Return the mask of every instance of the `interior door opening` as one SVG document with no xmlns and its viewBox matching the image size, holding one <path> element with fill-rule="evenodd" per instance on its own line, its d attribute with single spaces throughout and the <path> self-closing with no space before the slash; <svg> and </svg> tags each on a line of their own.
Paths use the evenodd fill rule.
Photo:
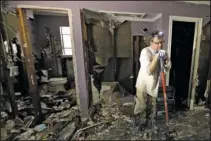
<svg viewBox="0 0 211 141">
<path fill-rule="evenodd" d="M 193 45 L 195 28 L 195 22 L 189 22 L 173 21 L 172 30 L 172 39 L 171 54 L 172 68 L 170 72 L 170 77 L 169 84 L 174 86 L 175 88 L 175 102 L 176 110 L 181 110 L 185 108 L 187 108 L 188 98 L 189 86 L 191 67 L 193 49 Z"/>
</svg>

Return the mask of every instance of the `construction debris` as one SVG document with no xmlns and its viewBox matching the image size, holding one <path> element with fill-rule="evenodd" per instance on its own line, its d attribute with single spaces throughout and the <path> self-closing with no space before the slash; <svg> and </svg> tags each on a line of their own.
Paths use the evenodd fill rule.
<svg viewBox="0 0 211 141">
<path fill-rule="evenodd" d="M 33 122 L 34 118 L 34 116 L 26 116 L 28 117 L 24 117 L 24 126 L 25 128 L 29 128 Z"/>
<path fill-rule="evenodd" d="M 6 130 L 10 130 L 15 126 L 15 122 L 11 120 L 8 120 L 6 123 L 6 127 L 5 125 Z"/>
<path fill-rule="evenodd" d="M 41 125 L 37 125 L 34 129 L 34 131 L 39 132 L 40 132 L 46 129 L 47 128 L 45 124 L 39 124 Z"/>
<path fill-rule="evenodd" d="M 9 113 L 5 112 L 1 112 L 2 116 L 3 114 L 7 124 L 1 129 L 1 138 L 9 140 L 56 140 L 114 140 L 112 139 L 121 140 L 151 140 L 156 139 L 167 140 L 165 139 L 171 140 L 171 136 L 176 136 L 175 140 L 176 139 L 184 139 L 194 138 L 199 130 L 203 136 L 202 138 L 207 138 L 206 134 L 211 131 L 207 131 L 208 129 L 209 117 L 207 110 L 205 114 L 201 111 L 185 112 L 180 112 L 176 113 L 169 123 L 172 127 L 175 127 L 176 131 L 171 133 L 169 137 L 165 135 L 164 123 L 162 119 L 158 120 L 159 134 L 154 135 L 151 129 L 147 129 L 143 131 L 137 130 L 134 128 L 132 119 L 134 103 L 124 103 L 119 107 L 115 100 L 108 103 L 108 100 L 111 93 L 107 93 L 108 97 L 104 92 L 104 99 L 98 100 L 95 104 L 91 106 L 89 110 L 90 118 L 84 119 L 82 120 L 80 117 L 79 108 L 76 104 L 76 99 L 75 90 L 70 90 L 66 92 L 60 91 L 57 93 L 51 93 L 47 92 L 41 95 L 41 104 L 45 119 L 42 123 L 38 125 L 34 125 L 34 116 L 32 116 L 31 108 L 30 104 L 31 97 L 23 98 L 18 99 L 19 105 L 24 105 L 19 113 L 19 117 L 16 117 L 14 121 L 8 118 Z M 203 130 L 199 128 L 203 126 Z"/>
<path fill-rule="evenodd" d="M 56 138 L 61 139 L 67 139 L 72 136 L 75 132 L 77 126 L 74 126 L 72 121 L 79 125 L 80 124 L 75 122 L 75 118 L 79 116 L 79 109 L 76 102 L 76 94 L 74 89 L 70 90 L 66 92 L 64 91 L 60 91 L 56 93 L 48 92 L 45 84 L 40 92 L 41 92 L 41 105 L 43 114 L 45 119 L 42 123 L 38 125 L 34 125 L 34 120 L 33 111 L 32 100 L 31 96 L 25 97 L 18 96 L 16 100 L 18 108 L 19 114 L 17 118 L 13 119 L 9 118 L 10 113 L 8 109 L 1 112 L 2 119 L 1 120 L 2 122 L 5 121 L 4 127 L 2 128 L 1 137 L 5 139 L 14 140 L 12 139 L 20 140 L 24 140 L 33 139 L 31 140 L 40 139 L 52 139 Z M 71 134 L 69 130 L 73 128 L 72 132 Z"/>
<path fill-rule="evenodd" d="M 27 131 L 21 134 L 14 139 L 16 140 L 28 140 L 34 132 L 33 129 L 29 128 L 28 127 Z"/>
<path fill-rule="evenodd" d="M 7 138 L 8 137 L 6 128 L 1 128 L 1 140 L 6 140 Z"/>
<path fill-rule="evenodd" d="M 96 127 L 95 132 L 91 133 L 91 132 L 83 139 L 86 140 L 138 140 L 171 140 L 173 135 L 174 139 L 174 140 L 178 140 L 187 139 L 187 140 L 196 138 L 196 137 L 198 133 L 198 139 L 203 139 L 207 140 L 209 139 L 210 131 L 209 125 L 210 119 L 206 118 L 207 112 L 203 111 L 189 111 L 184 114 L 178 113 L 174 113 L 176 114 L 174 118 L 170 119 L 171 128 L 172 127 L 177 130 L 172 131 L 167 137 L 166 132 L 165 121 L 162 119 L 157 120 L 157 125 L 159 129 L 159 134 L 153 134 L 152 130 L 147 128 L 143 131 L 137 130 L 133 127 L 132 118 L 132 110 L 130 116 L 128 116 L 128 112 L 126 112 L 126 116 L 124 111 L 121 111 L 121 113 L 117 120 L 113 120 L 111 125 L 106 127 Z M 111 113 L 113 114 L 112 116 L 116 115 L 116 113 Z M 181 116 L 176 116 L 178 114 Z"/>
<path fill-rule="evenodd" d="M 68 140 L 73 136 L 76 129 L 76 125 L 75 122 L 71 122 L 71 123 L 64 127 L 60 133 L 58 134 L 58 138 L 56 139 L 61 140 Z"/>
</svg>

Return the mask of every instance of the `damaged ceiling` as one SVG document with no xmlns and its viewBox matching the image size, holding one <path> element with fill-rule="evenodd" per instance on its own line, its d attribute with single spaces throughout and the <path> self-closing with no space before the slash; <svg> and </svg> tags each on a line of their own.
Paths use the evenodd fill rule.
<svg viewBox="0 0 211 141">
<path fill-rule="evenodd" d="M 95 10 L 87 9 L 83 8 L 82 11 L 83 14 L 88 18 L 99 19 L 103 20 L 107 19 L 114 20 L 122 22 L 127 20 L 128 21 L 140 21 L 153 22 L 162 17 L 162 14 L 160 13 L 138 13 L 122 12 L 106 11 L 99 10 Z"/>
</svg>

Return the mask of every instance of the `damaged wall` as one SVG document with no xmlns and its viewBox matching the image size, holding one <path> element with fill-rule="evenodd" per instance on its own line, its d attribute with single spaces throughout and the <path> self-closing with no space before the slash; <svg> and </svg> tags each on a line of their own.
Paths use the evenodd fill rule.
<svg viewBox="0 0 211 141">
<path fill-rule="evenodd" d="M 153 29 L 153 22 L 143 22 L 139 21 L 141 22 L 136 22 L 132 21 L 131 24 L 131 31 L 133 35 L 142 35 L 143 32 L 141 31 L 145 28 L 147 28 L 150 33 Z"/>
<path fill-rule="evenodd" d="M 6 14 L 5 19 L 6 23 L 10 28 L 16 32 L 19 30 L 19 21 L 17 16 L 10 14 Z M 7 32 L 10 40 L 11 39 L 12 39 L 13 36 L 14 38 L 15 34 L 15 33 L 7 28 Z"/>
<path fill-rule="evenodd" d="M 35 25 L 31 27 L 36 29 L 33 31 L 35 32 L 31 32 L 33 37 L 32 38 L 35 42 L 33 46 L 33 47 L 37 48 L 32 50 L 35 51 L 36 51 L 37 55 L 40 56 L 40 52 L 41 48 L 46 46 L 47 42 L 47 40 L 45 34 L 46 34 L 44 30 L 46 26 L 47 27 L 48 27 L 52 35 L 55 37 L 56 41 L 56 50 L 58 51 L 62 49 L 61 43 L 60 30 L 60 26 L 69 26 L 68 16 L 63 16 L 45 15 L 34 15 L 34 19 L 33 24 Z M 66 64 L 63 64 L 67 66 L 67 75 L 70 76 L 73 74 L 73 63 L 71 58 L 69 59 L 67 59 Z M 49 63 L 46 64 L 53 65 L 52 67 L 54 71 L 56 69 L 54 64 L 55 64 L 54 59 L 48 59 Z M 61 67 L 58 67 L 59 74 L 60 76 L 62 75 L 61 64 L 61 59 L 58 59 L 58 65 Z M 33 39 L 34 38 L 36 39 Z M 53 74 L 54 76 L 54 73 Z"/>
<path fill-rule="evenodd" d="M 36 24 L 36 44 L 37 42 L 36 47 L 39 48 L 44 47 L 46 44 L 46 39 L 45 35 L 44 28 L 47 27 L 49 28 L 52 35 L 55 36 L 56 40 L 59 40 L 57 41 L 61 42 L 60 36 L 60 32 L 59 27 L 62 26 L 69 26 L 68 17 L 69 16 L 58 16 L 42 15 L 34 15 L 34 19 Z"/>
<path fill-rule="evenodd" d="M 200 48 L 200 56 L 199 60 L 200 64 L 199 62 L 198 75 L 199 85 L 197 86 L 196 91 L 199 95 L 199 97 L 203 97 L 206 87 L 207 80 L 210 62 L 211 56 L 210 38 L 210 21 L 205 25 L 203 27 L 203 34 L 201 43 Z"/>
<path fill-rule="evenodd" d="M 162 27 L 162 22 L 160 17 L 158 20 L 157 18 L 157 20 L 153 22 L 137 21 L 136 22 L 134 21 L 131 22 L 131 31 L 133 35 L 143 35 L 142 29 L 143 30 L 145 28 L 147 28 L 149 33 L 155 30 L 160 30 Z"/>
<path fill-rule="evenodd" d="M 96 50 L 95 54 L 97 58 L 96 59 L 97 63 L 98 63 L 103 66 L 104 66 L 108 63 L 108 59 L 112 57 L 113 53 L 112 44 L 111 39 L 112 41 L 112 36 L 109 30 L 106 28 L 96 25 L 90 25 L 87 27 L 92 29 L 90 29 L 91 31 L 90 35 L 92 38 L 93 46 Z"/>
<path fill-rule="evenodd" d="M 114 69 L 112 57 L 113 57 L 114 50 L 112 46 L 112 36 L 110 31 L 106 28 L 96 25 L 88 25 L 89 29 L 91 32 L 90 36 L 92 39 L 93 46 L 96 50 L 95 54 L 96 56 L 96 61 L 102 66 L 106 66 L 103 77 L 103 82 L 108 82 L 115 81 L 113 77 L 114 74 L 113 69 Z M 117 64 L 118 64 L 117 68 L 117 72 L 118 76 L 117 75 L 117 80 L 121 80 L 130 75 L 131 75 L 132 69 L 133 68 L 129 69 L 132 65 L 132 60 L 131 52 L 132 44 L 131 37 L 132 39 L 131 32 L 131 23 L 129 22 L 125 22 L 118 26 L 120 27 L 115 28 L 115 37 L 117 56 Z M 127 71 L 121 71 L 122 69 L 122 65 L 128 67 Z"/>
</svg>

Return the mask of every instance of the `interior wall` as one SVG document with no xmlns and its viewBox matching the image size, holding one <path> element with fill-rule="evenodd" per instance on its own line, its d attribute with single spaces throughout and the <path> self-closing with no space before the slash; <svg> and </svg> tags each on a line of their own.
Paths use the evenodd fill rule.
<svg viewBox="0 0 211 141">
<path fill-rule="evenodd" d="M 103 80 L 103 82 L 110 82 L 115 81 L 113 77 L 113 69 L 114 69 L 112 57 L 113 57 L 114 50 L 112 46 L 112 36 L 109 30 L 106 28 L 96 25 L 89 25 L 88 27 L 91 32 L 90 37 L 91 35 L 92 43 L 92 47 L 96 50 L 95 54 L 97 63 L 101 65 L 102 66 L 106 66 L 104 73 Z M 131 55 L 132 55 L 131 51 L 132 45 L 131 23 L 130 22 L 126 22 L 121 24 L 116 28 L 115 27 L 115 32 L 114 36 L 116 49 L 117 64 L 118 64 L 117 68 L 118 80 L 121 80 L 128 76 L 132 73 L 132 69 L 133 68 L 129 69 L 132 65 Z M 128 66 L 127 70 L 122 71 L 122 66 Z"/>
<path fill-rule="evenodd" d="M 38 53 L 39 57 L 40 55 L 39 54 L 40 50 L 39 52 L 40 48 L 36 47 L 36 42 L 37 44 L 36 39 L 36 33 L 35 20 L 33 19 L 27 19 L 27 23 L 28 27 L 29 31 L 28 29 L 30 37 L 30 41 L 32 44 L 32 52 L 34 53 Z"/>
<path fill-rule="evenodd" d="M 58 51 L 62 49 L 61 42 L 59 26 L 69 26 L 68 16 L 63 16 L 45 15 L 34 15 L 34 19 L 33 20 L 29 20 L 28 18 L 28 24 L 31 37 L 32 47 L 32 51 L 38 55 L 40 58 L 40 52 L 41 48 L 46 46 L 47 44 L 47 40 L 45 34 L 46 34 L 44 30 L 46 26 L 47 27 L 48 27 L 50 31 L 51 34 L 55 37 L 56 45 L 56 50 Z M 67 74 L 68 76 L 72 76 L 74 71 L 73 70 L 73 63 L 71 58 L 69 56 L 69 59 L 67 59 L 66 65 L 67 69 Z M 48 57 L 47 62 L 48 67 L 46 66 L 47 68 L 51 67 L 54 71 L 56 69 L 55 60 L 52 58 Z M 61 58 L 59 59 L 58 60 L 58 68 L 59 74 L 61 77 L 62 73 Z M 56 75 L 53 70 L 52 74 L 53 76 Z"/>
<path fill-rule="evenodd" d="M 203 32 L 202 30 L 203 34 L 202 39 L 200 47 L 199 66 L 198 71 L 198 78 L 199 84 L 196 89 L 197 94 L 203 96 L 206 88 L 206 86 L 208 74 L 211 56 L 210 38 L 210 22 L 207 23 L 207 24 L 203 26 Z"/>
<path fill-rule="evenodd" d="M 16 32 L 19 30 L 19 21 L 17 16 L 9 14 L 6 14 L 5 19 L 7 25 Z M 15 33 L 7 28 L 6 27 L 9 39 L 12 39 L 12 37 L 16 36 Z"/>
<path fill-rule="evenodd" d="M 136 22 L 132 21 L 131 23 L 131 27 L 132 35 L 136 35 L 147 36 L 152 32 L 157 30 L 162 31 L 162 22 L 161 18 L 157 19 L 156 21 L 152 22 L 146 22 L 142 21 Z M 149 29 L 148 30 L 147 34 L 146 32 L 145 34 L 142 30 L 145 28 Z M 146 43 L 145 45 L 147 45 L 148 47 L 149 43 L 148 38 L 145 39 Z"/>
<path fill-rule="evenodd" d="M 131 24 L 131 31 L 133 35 L 142 35 L 143 34 L 142 31 L 144 28 L 147 28 L 150 33 L 153 29 L 153 22 L 146 22 L 142 21 L 144 22 L 140 21 L 138 22 L 132 21 Z"/>
<path fill-rule="evenodd" d="M 162 28 L 162 21 L 160 17 L 158 20 L 157 18 L 157 20 L 153 22 L 137 21 L 132 21 L 131 24 L 131 31 L 133 35 L 143 35 L 142 29 L 143 30 L 145 28 L 147 28 L 149 33 L 155 30 L 161 30 Z"/>
<path fill-rule="evenodd" d="M 162 21 L 160 17 L 158 20 L 157 18 L 157 20 L 153 22 L 153 27 L 152 25 L 153 29 L 153 30 L 157 30 L 162 31 Z"/>
<path fill-rule="evenodd" d="M 34 15 L 35 24 L 36 28 L 36 47 L 39 48 L 44 47 L 46 44 L 45 30 L 44 32 L 45 27 L 47 27 L 49 28 L 52 35 L 55 36 L 56 40 L 59 40 L 57 41 L 61 42 L 60 36 L 60 32 L 59 27 L 62 26 L 69 26 L 68 17 L 69 16 L 59 16 L 43 15 Z"/>
</svg>

